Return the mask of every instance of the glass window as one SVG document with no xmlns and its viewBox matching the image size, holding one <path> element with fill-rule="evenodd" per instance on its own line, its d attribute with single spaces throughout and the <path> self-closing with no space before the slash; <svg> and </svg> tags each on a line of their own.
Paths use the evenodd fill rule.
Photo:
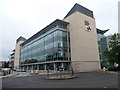
<svg viewBox="0 0 120 90">
<path fill-rule="evenodd" d="M 56 31 L 53 33 L 55 38 L 57 35 L 57 31 Z"/>
<path fill-rule="evenodd" d="M 33 70 L 37 70 L 37 65 L 33 65 Z"/>
<path fill-rule="evenodd" d="M 50 34 L 46 36 L 45 37 L 45 41 L 50 40 L 48 39 L 52 38 L 52 35 Z"/>
<path fill-rule="evenodd" d="M 62 31 L 62 35 L 63 37 L 67 37 L 67 32 Z"/>
<path fill-rule="evenodd" d="M 67 29 L 67 25 L 63 25 L 59 24 L 58 26 L 60 27 L 58 28 Z"/>
<path fill-rule="evenodd" d="M 66 57 L 68 56 L 67 53 L 64 52 L 67 52 L 67 44 L 66 40 L 63 40 L 67 38 L 67 32 L 63 31 L 57 29 L 57 30 L 43 38 L 42 38 L 35 42 L 30 45 L 26 46 L 25 47 L 21 49 L 21 57 L 20 55 L 21 60 L 24 60 L 30 58 L 35 58 L 41 61 L 45 61 L 46 59 L 46 55 L 50 56 L 49 57 L 49 60 L 57 60 L 58 56 L 58 45 L 60 49 L 59 56 L 60 56 L 60 60 L 64 60 L 62 59 L 61 58 L 63 58 L 63 56 Z M 54 36 L 54 40 L 53 38 Z M 46 39 L 46 43 L 45 41 Z"/>
<path fill-rule="evenodd" d="M 46 50 L 53 47 L 53 43 L 49 43 L 51 44 L 45 45 L 45 50 Z"/>
<path fill-rule="evenodd" d="M 58 47 L 63 47 L 63 41 L 58 41 Z"/>
<path fill-rule="evenodd" d="M 54 44 L 54 47 L 58 47 L 58 45 L 59 41 L 56 41 L 52 44 Z"/>
<path fill-rule="evenodd" d="M 43 64 L 40 64 L 39 66 L 39 70 L 44 70 L 45 68 Z"/>
<path fill-rule="evenodd" d="M 62 36 L 62 31 L 58 30 L 57 33 L 58 35 Z"/>
<path fill-rule="evenodd" d="M 32 70 L 32 66 L 28 66 L 28 70 Z"/>
<path fill-rule="evenodd" d="M 45 41 L 49 40 L 48 39 L 48 35 L 46 36 L 45 37 Z"/>
</svg>

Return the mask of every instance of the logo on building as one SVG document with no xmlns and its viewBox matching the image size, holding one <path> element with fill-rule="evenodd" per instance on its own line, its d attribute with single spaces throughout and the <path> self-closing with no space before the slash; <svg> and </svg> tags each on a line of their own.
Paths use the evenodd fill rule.
<svg viewBox="0 0 120 90">
<path fill-rule="evenodd" d="M 86 21 L 85 19 L 86 31 L 89 32 L 91 31 L 91 29 L 89 21 Z"/>
</svg>

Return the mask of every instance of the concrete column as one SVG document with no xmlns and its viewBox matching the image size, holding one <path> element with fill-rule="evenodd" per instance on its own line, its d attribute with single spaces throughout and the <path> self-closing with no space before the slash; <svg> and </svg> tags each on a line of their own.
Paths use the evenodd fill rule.
<svg viewBox="0 0 120 90">
<path fill-rule="evenodd" d="M 54 71 L 56 71 L 56 64 L 54 63 L 53 62 L 54 66 Z"/>
<path fill-rule="evenodd" d="M 33 65 L 32 64 L 31 73 L 34 73 L 33 69 Z"/>
<path fill-rule="evenodd" d="M 46 64 L 44 64 L 45 66 L 45 71 L 46 69 Z"/>
<path fill-rule="evenodd" d="M 32 71 L 33 69 L 33 64 L 32 66 Z"/>
<path fill-rule="evenodd" d="M 37 70 L 39 70 L 39 63 L 37 66 Z"/>
<path fill-rule="evenodd" d="M 26 65 L 27 68 L 26 72 L 28 69 L 28 65 L 27 67 Z"/>
<path fill-rule="evenodd" d="M 23 66 L 23 72 L 25 70 L 25 66 Z"/>
<path fill-rule="evenodd" d="M 64 68 L 63 62 L 62 64 L 61 62 L 61 67 Z"/>
</svg>

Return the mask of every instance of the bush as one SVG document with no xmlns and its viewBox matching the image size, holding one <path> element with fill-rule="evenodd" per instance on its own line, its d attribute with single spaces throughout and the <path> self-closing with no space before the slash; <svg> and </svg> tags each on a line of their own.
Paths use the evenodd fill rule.
<svg viewBox="0 0 120 90">
<path fill-rule="evenodd" d="M 119 71 L 120 69 L 119 67 L 111 67 L 107 69 L 110 71 Z"/>
</svg>

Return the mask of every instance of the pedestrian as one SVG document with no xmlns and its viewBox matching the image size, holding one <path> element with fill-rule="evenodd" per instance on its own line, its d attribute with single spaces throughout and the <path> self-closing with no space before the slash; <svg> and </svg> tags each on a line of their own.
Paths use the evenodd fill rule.
<svg viewBox="0 0 120 90">
<path fill-rule="evenodd" d="M 4 69 L 3 72 L 3 76 L 7 75 L 6 74 Z"/>
<path fill-rule="evenodd" d="M 10 74 L 10 70 L 9 69 L 8 74 Z"/>
<path fill-rule="evenodd" d="M 12 74 L 14 70 L 12 67 Z"/>
</svg>

